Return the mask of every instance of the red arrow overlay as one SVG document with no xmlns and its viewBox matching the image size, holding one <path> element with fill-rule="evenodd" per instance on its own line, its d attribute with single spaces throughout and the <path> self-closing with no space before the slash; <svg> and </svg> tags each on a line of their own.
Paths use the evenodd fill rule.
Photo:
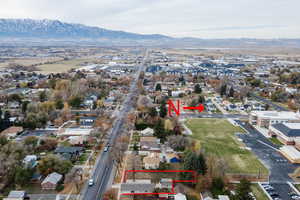
<svg viewBox="0 0 300 200">
<path fill-rule="evenodd" d="M 188 110 L 198 110 L 200 112 L 204 111 L 204 107 L 203 104 L 199 104 L 199 106 L 195 107 L 183 107 L 183 109 Z"/>
</svg>

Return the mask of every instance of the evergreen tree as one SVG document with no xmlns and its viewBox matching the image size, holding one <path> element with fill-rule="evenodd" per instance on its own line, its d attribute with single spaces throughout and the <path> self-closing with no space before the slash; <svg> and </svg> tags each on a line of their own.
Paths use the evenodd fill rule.
<svg viewBox="0 0 300 200">
<path fill-rule="evenodd" d="M 158 113 L 157 112 L 157 111 L 155 107 L 151 107 L 149 113 L 150 116 L 152 117 L 156 117 Z"/>
<path fill-rule="evenodd" d="M 238 200 L 251 200 L 253 199 L 251 195 L 250 196 L 251 189 L 251 185 L 250 181 L 249 181 L 246 179 L 242 179 L 238 185 L 236 191 L 235 199 Z"/>
<path fill-rule="evenodd" d="M 206 161 L 203 155 L 201 154 L 195 154 L 197 153 L 190 151 L 186 151 L 185 154 L 183 166 L 184 171 L 185 170 L 193 170 L 197 172 L 199 174 L 205 175 L 207 171 L 207 168 Z M 182 178 L 186 179 L 191 178 L 192 178 L 192 174 L 190 173 L 181 173 Z"/>
<path fill-rule="evenodd" d="M 164 126 L 164 124 L 162 120 L 158 120 L 158 121 L 154 127 L 154 136 L 158 137 L 163 143 L 166 139 L 166 136 Z"/>
<path fill-rule="evenodd" d="M 45 91 L 42 91 L 39 95 L 40 102 L 43 102 L 47 100 L 47 95 Z"/>
<path fill-rule="evenodd" d="M 221 96 L 226 95 L 227 87 L 227 85 L 225 84 L 223 84 L 220 89 L 220 94 Z"/>
<path fill-rule="evenodd" d="M 21 106 L 22 113 L 26 113 L 28 104 L 31 102 L 28 101 L 23 101 L 22 104 L 22 108 Z"/>
<path fill-rule="evenodd" d="M 229 91 L 229 95 L 227 96 L 232 97 L 234 97 L 234 92 L 235 92 L 232 86 Z"/>
<path fill-rule="evenodd" d="M 203 95 L 199 95 L 198 99 L 198 103 L 202 104 L 205 103 L 205 97 Z"/>
<path fill-rule="evenodd" d="M 194 92 L 198 94 L 201 94 L 202 92 L 202 90 L 199 84 L 196 84 L 194 88 Z"/>
<path fill-rule="evenodd" d="M 162 116 L 162 118 L 166 117 L 167 113 L 167 110 L 165 101 L 163 101 L 160 106 L 160 111 L 159 114 L 161 118 Z"/>
<path fill-rule="evenodd" d="M 157 91 L 161 91 L 162 90 L 161 86 L 162 85 L 158 83 L 157 85 L 156 83 L 156 87 L 155 90 Z"/>
<path fill-rule="evenodd" d="M 223 195 L 225 192 L 225 184 L 222 178 L 223 177 L 217 177 L 213 178 L 212 182 L 211 189 L 210 189 L 212 193 L 214 196 Z"/>
<path fill-rule="evenodd" d="M 55 101 L 55 105 L 56 109 L 59 109 L 60 110 L 64 108 L 64 104 L 62 100 L 63 99 L 58 99 Z"/>
<path fill-rule="evenodd" d="M 207 171 L 207 167 L 205 158 L 204 158 L 203 154 L 199 154 L 197 158 L 198 165 L 197 165 L 195 170 L 197 170 L 199 174 L 205 175 Z"/>
</svg>

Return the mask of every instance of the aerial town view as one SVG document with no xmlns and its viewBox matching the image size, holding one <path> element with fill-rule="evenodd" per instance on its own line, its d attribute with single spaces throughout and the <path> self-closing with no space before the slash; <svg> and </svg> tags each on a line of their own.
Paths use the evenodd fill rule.
<svg viewBox="0 0 300 200">
<path fill-rule="evenodd" d="M 300 25 L 299 0 L 256 0 L 246 1 L 230 0 L 225 1 L 209 0 L 59 0 L 12 0 L 1 2 L 0 9 L 0 200 L 300 200 Z"/>
</svg>

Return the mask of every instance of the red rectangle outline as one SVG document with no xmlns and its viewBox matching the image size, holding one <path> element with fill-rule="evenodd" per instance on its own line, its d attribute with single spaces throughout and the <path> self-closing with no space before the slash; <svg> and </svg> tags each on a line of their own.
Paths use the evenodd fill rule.
<svg viewBox="0 0 300 200">
<path fill-rule="evenodd" d="M 127 178 L 128 171 L 129 172 L 188 172 L 192 173 L 193 177 L 193 179 L 191 180 L 174 180 L 172 181 L 172 185 L 171 192 L 152 193 L 122 193 L 119 195 L 151 195 L 168 194 L 176 194 L 175 191 L 175 183 L 182 182 L 189 182 L 193 183 L 197 182 L 196 177 L 196 171 L 192 170 L 125 170 L 125 172 L 124 177 L 122 181 L 123 183 L 126 182 Z"/>
</svg>

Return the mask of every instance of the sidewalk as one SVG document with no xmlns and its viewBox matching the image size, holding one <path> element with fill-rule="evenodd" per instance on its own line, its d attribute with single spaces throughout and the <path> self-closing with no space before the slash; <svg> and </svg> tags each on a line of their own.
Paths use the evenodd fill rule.
<svg viewBox="0 0 300 200">
<path fill-rule="evenodd" d="M 270 138 L 272 136 L 269 136 L 268 131 L 268 129 L 263 128 L 256 126 L 254 126 L 257 131 L 261 133 L 261 134 L 267 138 Z"/>
</svg>

